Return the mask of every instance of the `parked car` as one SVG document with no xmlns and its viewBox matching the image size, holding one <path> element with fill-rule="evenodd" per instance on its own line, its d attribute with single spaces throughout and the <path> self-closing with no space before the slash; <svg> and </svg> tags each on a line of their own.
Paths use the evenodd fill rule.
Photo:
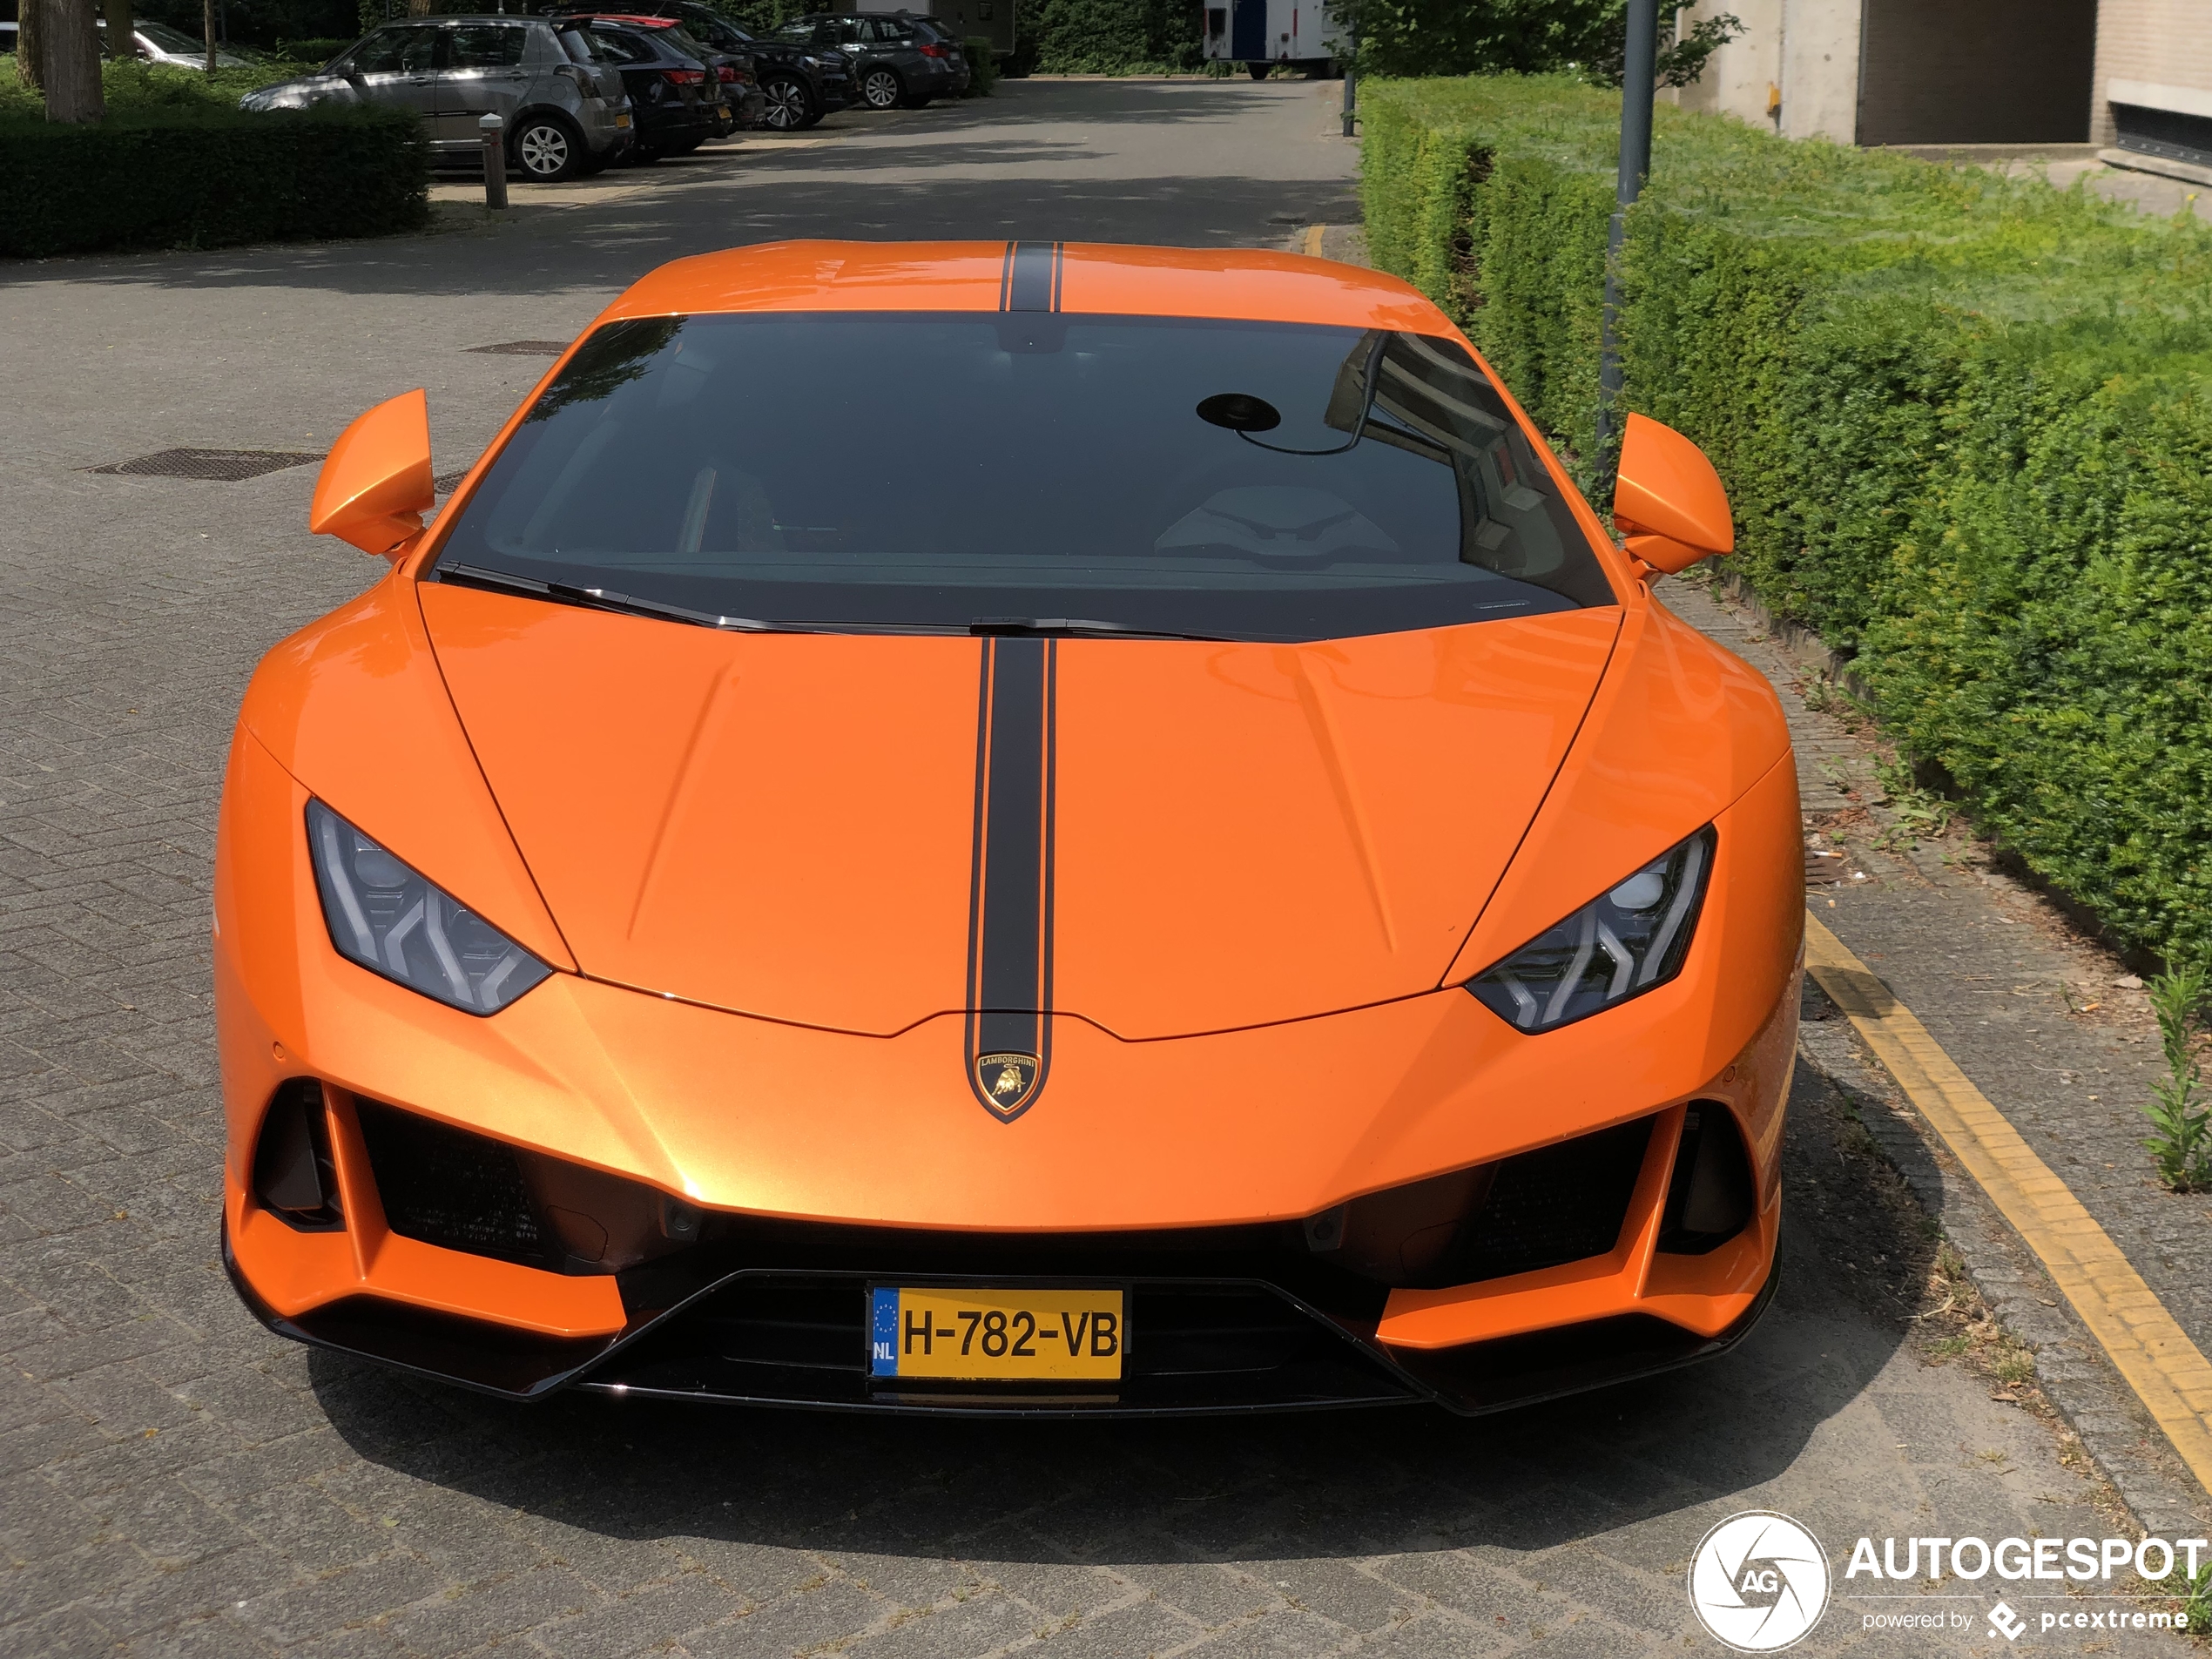
<svg viewBox="0 0 2212 1659">
<path fill-rule="evenodd" d="M 529 179 L 548 183 L 597 170 L 616 158 L 632 139 L 633 111 L 619 71 L 596 58 L 581 33 L 536 19 L 485 15 L 399 21 L 381 25 L 317 73 L 250 91 L 239 102 L 248 111 L 299 108 L 322 103 L 377 103 L 418 111 L 428 130 L 435 162 L 473 164 L 481 154 L 480 117 L 495 111 L 506 118 L 509 163 Z"/>
<path fill-rule="evenodd" d="M 759 125 L 765 112 L 765 101 L 759 90 L 751 53 L 746 50 L 720 51 L 708 45 L 678 21 L 653 14 L 603 10 L 570 13 L 570 17 L 626 25 L 644 30 L 666 30 L 666 43 L 680 54 L 697 59 L 708 70 L 715 91 L 716 136 L 726 136 L 740 128 Z"/>
<path fill-rule="evenodd" d="M 671 30 L 613 22 L 604 17 L 580 18 L 595 50 L 617 66 L 630 97 L 637 130 L 630 158 L 644 163 L 691 151 L 722 130 L 717 113 L 722 97 L 712 71 L 699 57 L 684 50 Z"/>
<path fill-rule="evenodd" d="M 1430 1401 L 1471 1414 L 1635 1379 L 1720 1353 L 1751 1330 L 1775 1292 L 1804 919 L 1797 772 L 1775 691 L 1655 597 L 1651 583 L 1734 546 L 1732 512 L 1714 468 L 1683 435 L 1628 414 L 1608 525 L 1445 313 L 1393 277 L 1260 250 L 797 241 L 690 257 L 644 276 L 570 347 L 435 519 L 428 400 L 414 389 L 365 412 L 331 446 L 307 527 L 392 561 L 392 574 L 266 657 L 245 691 L 217 822 L 212 974 L 225 1127 L 221 1260 L 250 1312 L 274 1332 L 523 1402 L 580 1387 L 622 1414 L 568 1418 L 604 1439 L 650 1398 L 912 1413 L 1094 1419 Z M 1742 1373 L 1699 1399 L 1667 1384 L 1635 1393 L 1640 1424 L 1709 1419 Z"/>
<path fill-rule="evenodd" d="M 1014 54 L 1018 43 L 1016 0 L 917 0 L 917 4 L 872 4 L 867 0 L 855 0 L 855 10 L 861 12 L 892 12 L 931 23 L 948 39 L 958 44 L 974 37 L 988 40 L 993 57 L 1002 61 Z"/>
<path fill-rule="evenodd" d="M 937 97 L 956 97 L 967 89 L 972 75 L 961 46 L 929 22 L 903 12 L 894 14 L 808 14 L 780 26 L 777 37 L 792 44 L 840 51 L 853 60 L 860 102 L 872 110 L 922 107 Z"/>
<path fill-rule="evenodd" d="M 765 103 L 760 124 L 777 132 L 805 129 L 856 101 L 852 63 L 841 53 L 757 36 L 695 0 L 639 0 L 625 8 L 624 16 L 664 17 L 680 23 L 688 33 L 717 51 L 750 54 Z M 556 14 L 588 15 L 589 7 L 570 5 L 556 10 Z"/>
<path fill-rule="evenodd" d="M 158 22 L 139 21 L 134 24 L 133 41 L 139 61 L 204 71 L 206 66 L 206 42 Z M 16 53 L 19 24 L 16 21 L 0 22 L 0 56 Z M 219 44 L 216 60 L 219 68 L 248 68 L 251 60 L 236 55 Z M 105 31 L 105 20 L 96 20 L 96 25 Z"/>
</svg>

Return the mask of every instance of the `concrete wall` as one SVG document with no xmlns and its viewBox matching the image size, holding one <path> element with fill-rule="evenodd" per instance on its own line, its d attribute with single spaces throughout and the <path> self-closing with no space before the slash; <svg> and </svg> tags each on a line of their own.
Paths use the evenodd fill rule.
<svg viewBox="0 0 2212 1659">
<path fill-rule="evenodd" d="M 1851 144 L 1855 137 L 1862 0 L 1701 0 L 1681 14 L 1685 30 L 1701 17 L 1729 11 L 1746 25 L 1747 33 L 1715 53 L 1700 81 L 1670 96 L 1684 108 L 1723 113 L 1797 138 L 1820 136 Z"/>
<path fill-rule="evenodd" d="M 2106 89 L 2111 80 L 2119 79 L 2212 93 L 2212 0 L 2101 0 L 2098 17 L 2091 110 L 2091 141 L 2111 145 L 2116 137 Z"/>
</svg>

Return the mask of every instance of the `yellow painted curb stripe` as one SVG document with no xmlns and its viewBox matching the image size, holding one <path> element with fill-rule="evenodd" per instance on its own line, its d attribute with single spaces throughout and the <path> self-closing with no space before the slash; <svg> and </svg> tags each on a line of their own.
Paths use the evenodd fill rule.
<svg viewBox="0 0 2212 1659">
<path fill-rule="evenodd" d="M 1305 233 L 1303 250 L 1305 254 L 1313 257 L 1322 257 L 1325 226 L 1316 225 L 1308 227 Z"/>
<path fill-rule="evenodd" d="M 1808 915 L 1807 967 L 1826 994 L 1841 1008 L 1912 1101 L 2046 1265 L 2064 1294 L 2201 1484 L 2212 1490 L 2212 1367 L 2094 1218 L 1944 1051 L 1914 1015 L 1817 918 Z"/>
</svg>

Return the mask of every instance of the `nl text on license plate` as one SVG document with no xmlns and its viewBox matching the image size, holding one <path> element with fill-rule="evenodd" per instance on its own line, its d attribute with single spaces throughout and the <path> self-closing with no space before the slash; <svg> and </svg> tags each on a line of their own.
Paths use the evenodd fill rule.
<svg viewBox="0 0 2212 1659">
<path fill-rule="evenodd" d="M 1127 1337 L 1125 1297 L 1121 1289 L 1006 1290 L 877 1285 L 871 1287 L 871 1372 L 876 1377 L 1022 1380 L 1120 1379 Z"/>
</svg>

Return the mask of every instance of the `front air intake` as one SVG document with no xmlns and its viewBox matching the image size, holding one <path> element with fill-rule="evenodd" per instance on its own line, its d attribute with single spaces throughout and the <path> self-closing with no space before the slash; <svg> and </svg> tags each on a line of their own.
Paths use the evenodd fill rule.
<svg viewBox="0 0 2212 1659">
<path fill-rule="evenodd" d="M 1756 1192 L 1748 1154 L 1733 1112 L 1718 1102 L 1694 1102 L 1688 1109 L 1669 1184 L 1658 1249 L 1669 1254 L 1707 1254 L 1738 1234 L 1752 1217 Z"/>
<path fill-rule="evenodd" d="M 296 1230 L 305 1231 L 341 1231 L 344 1224 L 337 1180 L 330 1150 L 325 1103 L 320 1084 L 310 1079 L 293 1079 L 280 1086 L 272 1099 L 259 1135 L 253 1163 L 253 1192 L 263 1207 Z"/>
<path fill-rule="evenodd" d="M 395 1233 L 436 1246 L 542 1267 L 552 1266 L 550 1241 L 526 1186 L 514 1147 L 361 1098 L 355 1108 L 388 1224 Z"/>
<path fill-rule="evenodd" d="M 435 1246 L 570 1274 L 612 1273 L 698 1242 L 711 1231 L 709 1213 L 652 1187 L 429 1119 L 375 1101 L 355 1097 L 355 1111 L 388 1225 L 394 1233 Z"/>
<path fill-rule="evenodd" d="M 1308 1248 L 1361 1275 L 1396 1287 L 1441 1288 L 1524 1273 L 1608 1253 L 1619 1239 L 1655 1121 L 1645 1118 L 1501 1160 L 1369 1195 L 1304 1224 Z"/>
</svg>

